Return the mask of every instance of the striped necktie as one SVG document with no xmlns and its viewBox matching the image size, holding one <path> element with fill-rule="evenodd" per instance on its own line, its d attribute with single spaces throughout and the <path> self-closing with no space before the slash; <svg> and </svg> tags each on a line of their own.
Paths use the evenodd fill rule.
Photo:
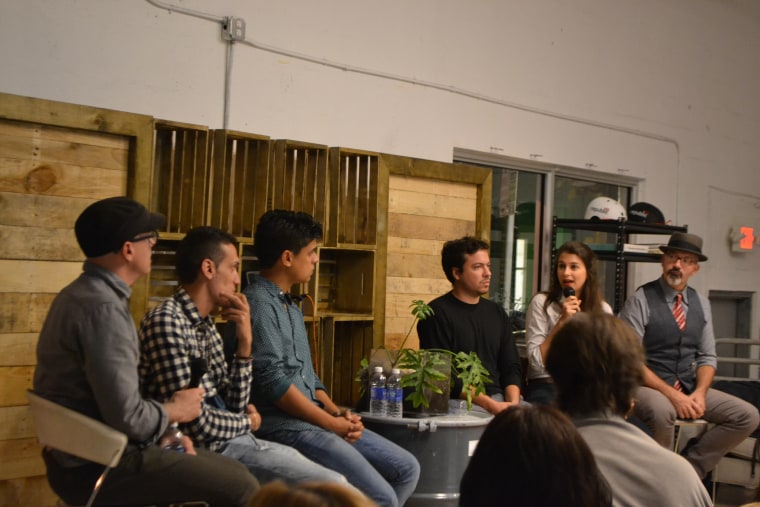
<svg viewBox="0 0 760 507">
<path fill-rule="evenodd" d="M 672 311 L 675 321 L 681 331 L 685 330 L 686 320 L 685 315 L 682 304 L 682 294 L 678 293 L 676 296 L 674 305 Z M 682 391 L 682 387 L 679 379 L 676 378 L 673 388 L 679 391 Z"/>
<path fill-rule="evenodd" d="M 676 323 L 682 332 L 685 328 L 686 324 L 686 320 L 685 315 L 682 304 L 682 294 L 678 293 L 676 296 L 674 305 L 672 311 Z"/>
</svg>

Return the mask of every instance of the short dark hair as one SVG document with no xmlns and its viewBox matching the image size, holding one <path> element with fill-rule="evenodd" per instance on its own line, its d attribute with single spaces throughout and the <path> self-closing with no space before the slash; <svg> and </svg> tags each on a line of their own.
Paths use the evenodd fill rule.
<svg viewBox="0 0 760 507">
<path fill-rule="evenodd" d="M 474 453 L 462 477 L 460 487 L 460 507 L 496 507 L 507 504 L 525 507 L 599 507 L 612 505 L 612 496 L 609 486 L 598 469 L 590 448 L 569 419 L 554 407 L 536 406 L 513 406 L 495 415 L 482 434 Z"/>
<path fill-rule="evenodd" d="M 217 265 L 224 259 L 225 253 L 221 245 L 231 244 L 238 248 L 238 242 L 234 236 L 215 227 L 202 226 L 189 230 L 177 247 L 175 258 L 175 268 L 180 283 L 185 284 L 193 283 L 196 279 L 204 259 L 210 259 Z"/>
<path fill-rule="evenodd" d="M 482 250 L 489 250 L 490 246 L 488 242 L 471 236 L 466 236 L 458 239 L 447 241 L 442 248 L 441 259 L 441 264 L 444 272 L 448 280 L 454 285 L 455 279 L 453 275 L 453 269 L 456 268 L 462 270 L 465 262 L 465 255 L 470 255 Z"/>
<path fill-rule="evenodd" d="M 283 252 L 287 250 L 296 254 L 313 240 L 321 241 L 323 234 L 322 225 L 307 213 L 277 209 L 266 212 L 259 221 L 254 236 L 254 249 L 262 269 L 268 269 L 275 265 Z"/>
<path fill-rule="evenodd" d="M 630 410 L 635 391 L 643 381 L 644 353 L 639 338 L 629 324 L 619 318 L 603 313 L 582 313 L 575 315 L 560 328 L 554 337 L 545 362 L 547 370 L 555 381 L 558 407 L 572 416 L 583 416 L 602 411 L 610 411 L 619 415 L 626 415 Z"/>
</svg>

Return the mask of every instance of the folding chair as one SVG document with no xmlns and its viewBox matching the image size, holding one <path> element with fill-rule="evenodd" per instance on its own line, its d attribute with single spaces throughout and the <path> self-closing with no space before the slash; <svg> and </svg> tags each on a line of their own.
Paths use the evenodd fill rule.
<svg viewBox="0 0 760 507">
<path fill-rule="evenodd" d="M 127 444 L 126 435 L 100 422 L 41 397 L 31 391 L 27 391 L 27 397 L 35 424 L 38 439 L 41 444 L 105 466 L 104 470 L 98 479 L 86 505 L 88 507 L 92 505 L 101 485 L 109 470 L 118 464 Z"/>
</svg>

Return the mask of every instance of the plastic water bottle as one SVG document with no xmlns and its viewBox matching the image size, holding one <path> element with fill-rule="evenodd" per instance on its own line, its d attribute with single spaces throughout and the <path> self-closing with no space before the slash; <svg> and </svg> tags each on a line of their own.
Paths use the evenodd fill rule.
<svg viewBox="0 0 760 507">
<path fill-rule="evenodd" d="M 401 385 L 401 376 L 399 368 L 392 368 L 391 375 L 387 378 L 386 385 L 387 407 L 387 416 L 394 418 L 403 418 L 403 389 Z"/>
<path fill-rule="evenodd" d="M 386 380 L 382 366 L 375 366 L 370 379 L 370 415 L 383 416 L 383 417 L 387 415 Z"/>
<path fill-rule="evenodd" d="M 178 427 L 178 423 L 174 422 L 169 425 L 162 436 L 159 441 L 159 446 L 165 450 L 171 450 L 179 452 L 186 452 L 182 441 L 184 436 L 182 432 Z"/>
</svg>

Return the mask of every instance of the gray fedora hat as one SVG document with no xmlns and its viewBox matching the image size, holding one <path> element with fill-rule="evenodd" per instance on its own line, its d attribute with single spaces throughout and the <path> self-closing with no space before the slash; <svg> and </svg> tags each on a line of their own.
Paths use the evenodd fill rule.
<svg viewBox="0 0 760 507">
<path fill-rule="evenodd" d="M 670 251 L 680 251 L 695 254 L 698 258 L 699 261 L 707 261 L 708 259 L 702 252 L 702 238 L 694 234 L 684 233 L 677 232 L 677 233 L 672 234 L 667 245 L 661 245 L 660 248 L 664 253 L 668 253 Z"/>
</svg>

